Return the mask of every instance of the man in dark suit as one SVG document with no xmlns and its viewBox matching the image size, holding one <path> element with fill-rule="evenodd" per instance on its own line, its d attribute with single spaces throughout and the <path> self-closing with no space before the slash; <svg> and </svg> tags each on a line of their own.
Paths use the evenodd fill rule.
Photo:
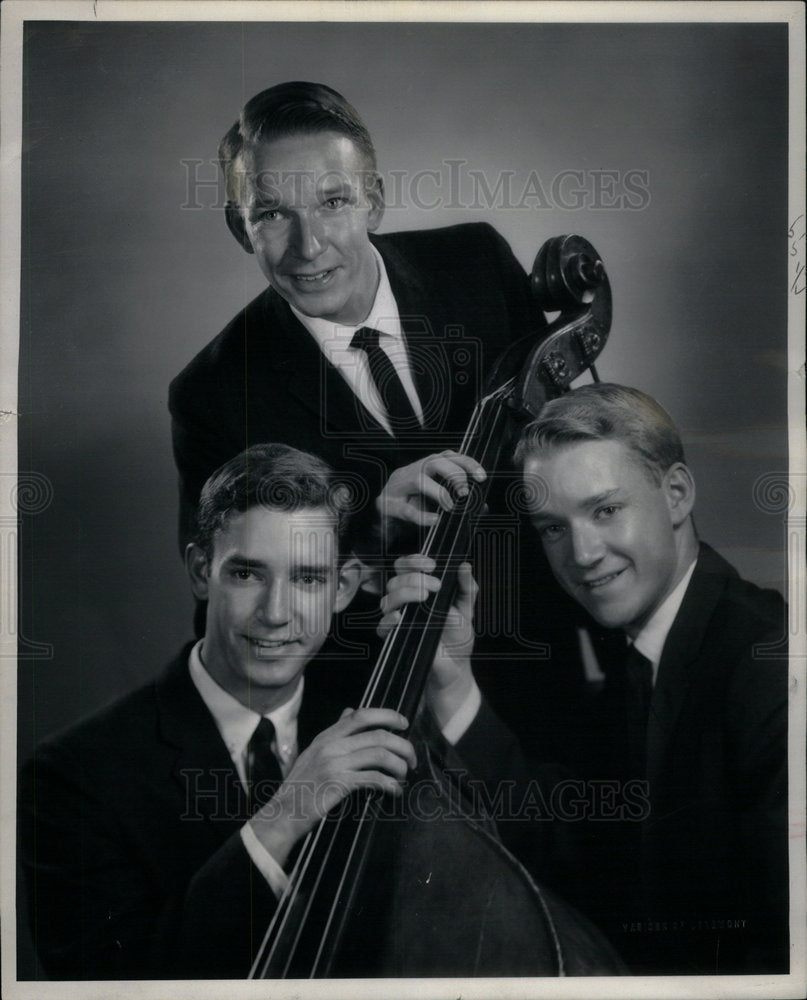
<svg viewBox="0 0 807 1000">
<path fill-rule="evenodd" d="M 220 144 L 220 159 L 226 183 L 228 227 L 242 249 L 253 256 L 269 284 L 172 382 L 169 395 L 175 461 L 180 475 L 180 547 L 192 536 L 192 517 L 202 484 L 215 468 L 256 441 L 282 441 L 320 456 L 349 476 L 370 513 L 383 493 L 391 508 L 409 501 L 408 483 L 415 477 L 435 496 L 452 478 L 474 470 L 448 450 L 458 448 L 482 386 L 497 357 L 514 340 L 545 328 L 545 318 L 535 304 L 526 274 L 503 239 L 487 224 L 466 224 L 438 230 L 375 235 L 384 211 L 384 191 L 371 138 L 356 110 L 340 94 L 321 84 L 294 82 L 274 86 L 251 99 Z M 510 537 L 521 528 L 498 501 L 518 474 L 511 468 L 497 479 L 490 508 L 505 521 L 490 521 L 485 530 L 504 536 L 480 542 L 479 552 L 515 552 L 509 561 L 478 567 L 477 573 L 496 587 L 499 621 L 486 621 L 485 656 L 479 656 L 478 675 L 483 689 L 507 720 L 526 699 L 486 665 L 514 626 L 528 646 L 562 640 L 563 629 L 553 627 L 563 619 L 567 603 L 549 575 L 533 572 L 539 545 L 524 531 L 515 547 Z M 373 647 L 377 603 L 361 591 L 326 652 Z M 531 619 L 510 603 L 530 591 L 556 607 L 538 636 L 532 633 Z M 548 669 L 519 676 L 519 684 L 541 685 Z M 361 342 L 362 331 L 378 330 L 377 345 Z M 397 545 L 396 552 L 415 551 L 415 543 Z M 390 479 L 404 468 L 410 475 Z"/>
<path fill-rule="evenodd" d="M 592 643 L 606 676 L 600 690 L 591 691 L 568 735 L 565 769 L 539 769 L 547 807 L 535 827 L 539 869 L 605 931 L 636 974 L 776 973 L 788 971 L 787 715 L 786 610 L 780 595 L 741 580 L 734 569 L 696 536 L 692 513 L 696 493 L 678 432 L 661 406 L 637 389 L 593 383 L 550 402 L 524 432 L 517 452 L 531 501 L 531 517 L 558 583 L 589 614 Z M 420 573 L 432 567 L 406 559 L 383 605 L 388 614 L 416 592 Z"/>
<path fill-rule="evenodd" d="M 374 789 L 396 798 L 416 758 L 412 742 L 400 734 L 408 722 L 395 710 L 344 708 L 359 703 L 368 667 L 336 662 L 313 663 L 336 614 L 348 605 L 358 586 L 361 571 L 350 547 L 351 496 L 323 461 L 284 445 L 262 445 L 226 463 L 206 484 L 200 502 L 195 539 L 187 548 L 186 563 L 194 594 L 207 602 L 205 637 L 182 652 L 155 681 L 45 744 L 22 770 L 20 785 L 20 844 L 29 893 L 32 938 L 47 974 L 58 979 L 245 977 L 286 881 L 290 854 L 319 819 L 354 789 Z M 441 655 L 435 661 L 425 697 L 435 739 L 442 750 L 467 747 L 482 781 L 506 771 L 515 742 L 480 699 L 466 658 Z M 467 565 L 456 610 L 469 615 L 473 592 Z"/>
<path fill-rule="evenodd" d="M 333 467 L 353 473 L 369 502 L 377 497 L 392 470 L 458 445 L 485 376 L 498 354 L 513 340 L 546 324 L 531 298 L 528 279 L 504 240 L 487 224 L 468 224 L 437 230 L 374 236 L 384 212 L 384 192 L 370 135 L 355 109 L 340 94 L 320 84 L 293 82 L 272 87 L 251 99 L 220 145 L 220 157 L 227 188 L 226 220 L 238 244 L 254 257 L 270 286 L 209 343 L 171 384 L 169 400 L 181 494 L 180 535 L 184 545 L 201 485 L 215 468 L 253 442 L 284 441 L 323 456 Z M 361 339 L 367 328 L 378 332 L 376 345 Z"/>
</svg>

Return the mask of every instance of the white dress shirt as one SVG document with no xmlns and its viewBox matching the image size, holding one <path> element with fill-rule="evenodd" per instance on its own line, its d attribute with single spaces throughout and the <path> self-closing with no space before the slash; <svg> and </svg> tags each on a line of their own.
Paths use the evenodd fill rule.
<svg viewBox="0 0 807 1000">
<path fill-rule="evenodd" d="M 261 719 L 260 714 L 244 705 L 218 684 L 209 674 L 202 663 L 201 650 L 203 640 L 199 640 L 192 648 L 189 660 L 189 669 L 192 680 L 213 718 L 231 757 L 244 789 L 249 792 L 246 776 L 248 744 Z M 304 689 L 304 676 L 300 680 L 291 698 L 266 716 L 272 721 L 276 733 L 272 746 L 283 776 L 287 775 L 297 756 L 297 719 Z M 241 828 L 240 836 L 251 859 L 277 896 L 281 895 L 288 883 L 287 877 L 281 866 L 260 842 L 248 822 Z"/>
<path fill-rule="evenodd" d="M 398 309 L 383 261 L 377 250 L 373 247 L 378 267 L 379 283 L 371 310 L 363 322 L 355 326 L 347 326 L 320 318 L 307 316 L 291 306 L 292 311 L 315 339 L 323 355 L 339 372 L 358 399 L 392 437 L 392 431 L 388 415 L 371 374 L 366 353 L 363 349 L 349 347 L 355 332 L 362 327 L 369 327 L 380 331 L 379 345 L 386 353 L 393 365 L 419 421 L 423 426 L 423 410 L 414 384 Z"/>
<path fill-rule="evenodd" d="M 688 568 L 683 577 L 662 603 L 643 628 L 631 642 L 650 661 L 652 669 L 652 680 L 654 687 L 665 642 L 682 602 L 696 564 L 695 559 Z M 578 628 L 578 636 L 586 681 L 592 682 L 602 682 L 605 676 L 597 660 L 589 632 L 586 628 Z"/>
<path fill-rule="evenodd" d="M 260 714 L 244 705 L 217 683 L 206 670 L 201 657 L 202 639 L 192 647 L 189 659 L 189 671 L 193 683 L 211 714 L 232 759 L 239 778 L 247 792 L 246 763 L 249 742 L 261 718 Z M 298 756 L 297 733 L 297 720 L 303 695 L 304 679 L 302 675 L 293 695 L 282 705 L 266 715 L 275 727 L 276 738 L 273 747 L 284 777 L 288 774 Z M 265 848 L 247 821 L 240 831 L 241 838 L 251 859 L 278 897 L 283 893 L 288 883 L 287 875 L 275 859 Z M 481 704 L 481 695 L 475 681 L 472 689 L 461 706 L 442 729 L 443 736 L 453 745 L 459 740 L 473 721 Z"/>
<path fill-rule="evenodd" d="M 657 609 L 633 640 L 633 646 L 651 662 L 653 683 L 655 687 L 659 665 L 666 640 L 682 602 L 697 561 L 693 560 L 682 578 Z"/>
</svg>

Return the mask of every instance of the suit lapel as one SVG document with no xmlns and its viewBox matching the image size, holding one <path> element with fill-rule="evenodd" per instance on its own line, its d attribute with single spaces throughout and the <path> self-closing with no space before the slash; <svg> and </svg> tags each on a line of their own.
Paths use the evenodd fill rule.
<svg viewBox="0 0 807 1000">
<path fill-rule="evenodd" d="M 726 577 L 732 571 L 728 564 L 709 547 L 702 544 L 694 573 L 664 646 L 652 699 L 648 724 L 648 777 L 652 784 L 659 776 L 673 734 L 695 677 L 695 670 L 707 627 L 725 586 Z"/>
<path fill-rule="evenodd" d="M 373 240 L 384 260 L 406 340 L 408 356 L 415 385 L 423 410 L 425 431 L 429 432 L 429 448 L 434 451 L 445 445 L 456 445 L 456 431 L 464 429 L 476 399 L 481 359 L 470 344 L 464 327 L 457 324 L 448 306 L 453 289 L 437 286 L 433 276 L 415 268 L 398 250 L 392 238 L 378 237 Z M 446 437 L 441 441 L 441 431 Z"/>
<path fill-rule="evenodd" d="M 264 328 L 278 330 L 278 341 L 271 351 L 270 361 L 275 371 L 286 373 L 289 393 L 305 408 L 318 416 L 324 434 L 328 428 L 355 433 L 368 433 L 389 440 L 388 434 L 356 397 L 336 368 L 326 360 L 315 340 L 293 313 L 287 303 L 271 289 L 267 292 L 265 307 L 269 315 Z M 261 398 L 263 394 L 256 391 L 251 398 Z M 271 399 L 266 402 L 271 406 L 277 402 Z"/>
<path fill-rule="evenodd" d="M 159 733 L 164 742 L 173 748 L 172 777 L 182 789 L 192 815 L 215 821 L 215 827 L 227 835 L 239 828 L 248 813 L 245 794 L 230 756 L 213 719 L 190 678 L 188 667 L 189 644 L 156 681 Z"/>
</svg>

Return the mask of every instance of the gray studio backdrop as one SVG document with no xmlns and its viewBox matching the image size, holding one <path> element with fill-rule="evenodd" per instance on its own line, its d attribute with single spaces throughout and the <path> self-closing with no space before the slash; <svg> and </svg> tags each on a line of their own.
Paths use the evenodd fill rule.
<svg viewBox="0 0 807 1000">
<path fill-rule="evenodd" d="M 338 88 L 361 110 L 375 139 L 391 202 L 382 231 L 488 220 L 504 234 L 527 269 L 544 238 L 578 231 L 601 251 L 611 278 L 615 303 L 612 339 L 600 364 L 601 377 L 637 385 L 659 398 L 682 427 L 699 486 L 698 523 L 701 533 L 753 579 L 785 589 L 784 526 L 777 480 L 786 469 L 787 39 L 784 25 L 482 25 L 78 23 L 29 23 L 25 45 L 19 469 L 31 486 L 22 522 L 19 752 L 25 758 L 38 739 L 147 679 L 191 636 L 191 606 L 176 543 L 176 494 L 166 402 L 169 380 L 263 285 L 253 259 L 242 253 L 225 229 L 214 163 L 217 142 L 252 93 L 286 79 L 316 79 Z"/>
</svg>

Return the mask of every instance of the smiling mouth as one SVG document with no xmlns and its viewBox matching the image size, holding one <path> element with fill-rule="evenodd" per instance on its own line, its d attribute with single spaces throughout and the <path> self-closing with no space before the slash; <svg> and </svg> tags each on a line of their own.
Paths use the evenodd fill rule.
<svg viewBox="0 0 807 1000">
<path fill-rule="evenodd" d="M 290 639 L 267 640 L 263 639 L 257 639 L 253 637 L 247 637 L 249 643 L 258 655 L 267 655 L 295 644 L 296 640 Z"/>
<path fill-rule="evenodd" d="M 582 581 L 580 586 L 589 591 L 595 591 L 606 586 L 619 577 L 624 572 L 624 568 L 614 572 L 590 581 Z"/>
<path fill-rule="evenodd" d="M 288 276 L 297 284 L 308 287 L 315 287 L 324 283 L 328 280 L 335 271 L 335 268 L 331 268 L 312 275 L 304 274 L 292 274 Z"/>
</svg>

